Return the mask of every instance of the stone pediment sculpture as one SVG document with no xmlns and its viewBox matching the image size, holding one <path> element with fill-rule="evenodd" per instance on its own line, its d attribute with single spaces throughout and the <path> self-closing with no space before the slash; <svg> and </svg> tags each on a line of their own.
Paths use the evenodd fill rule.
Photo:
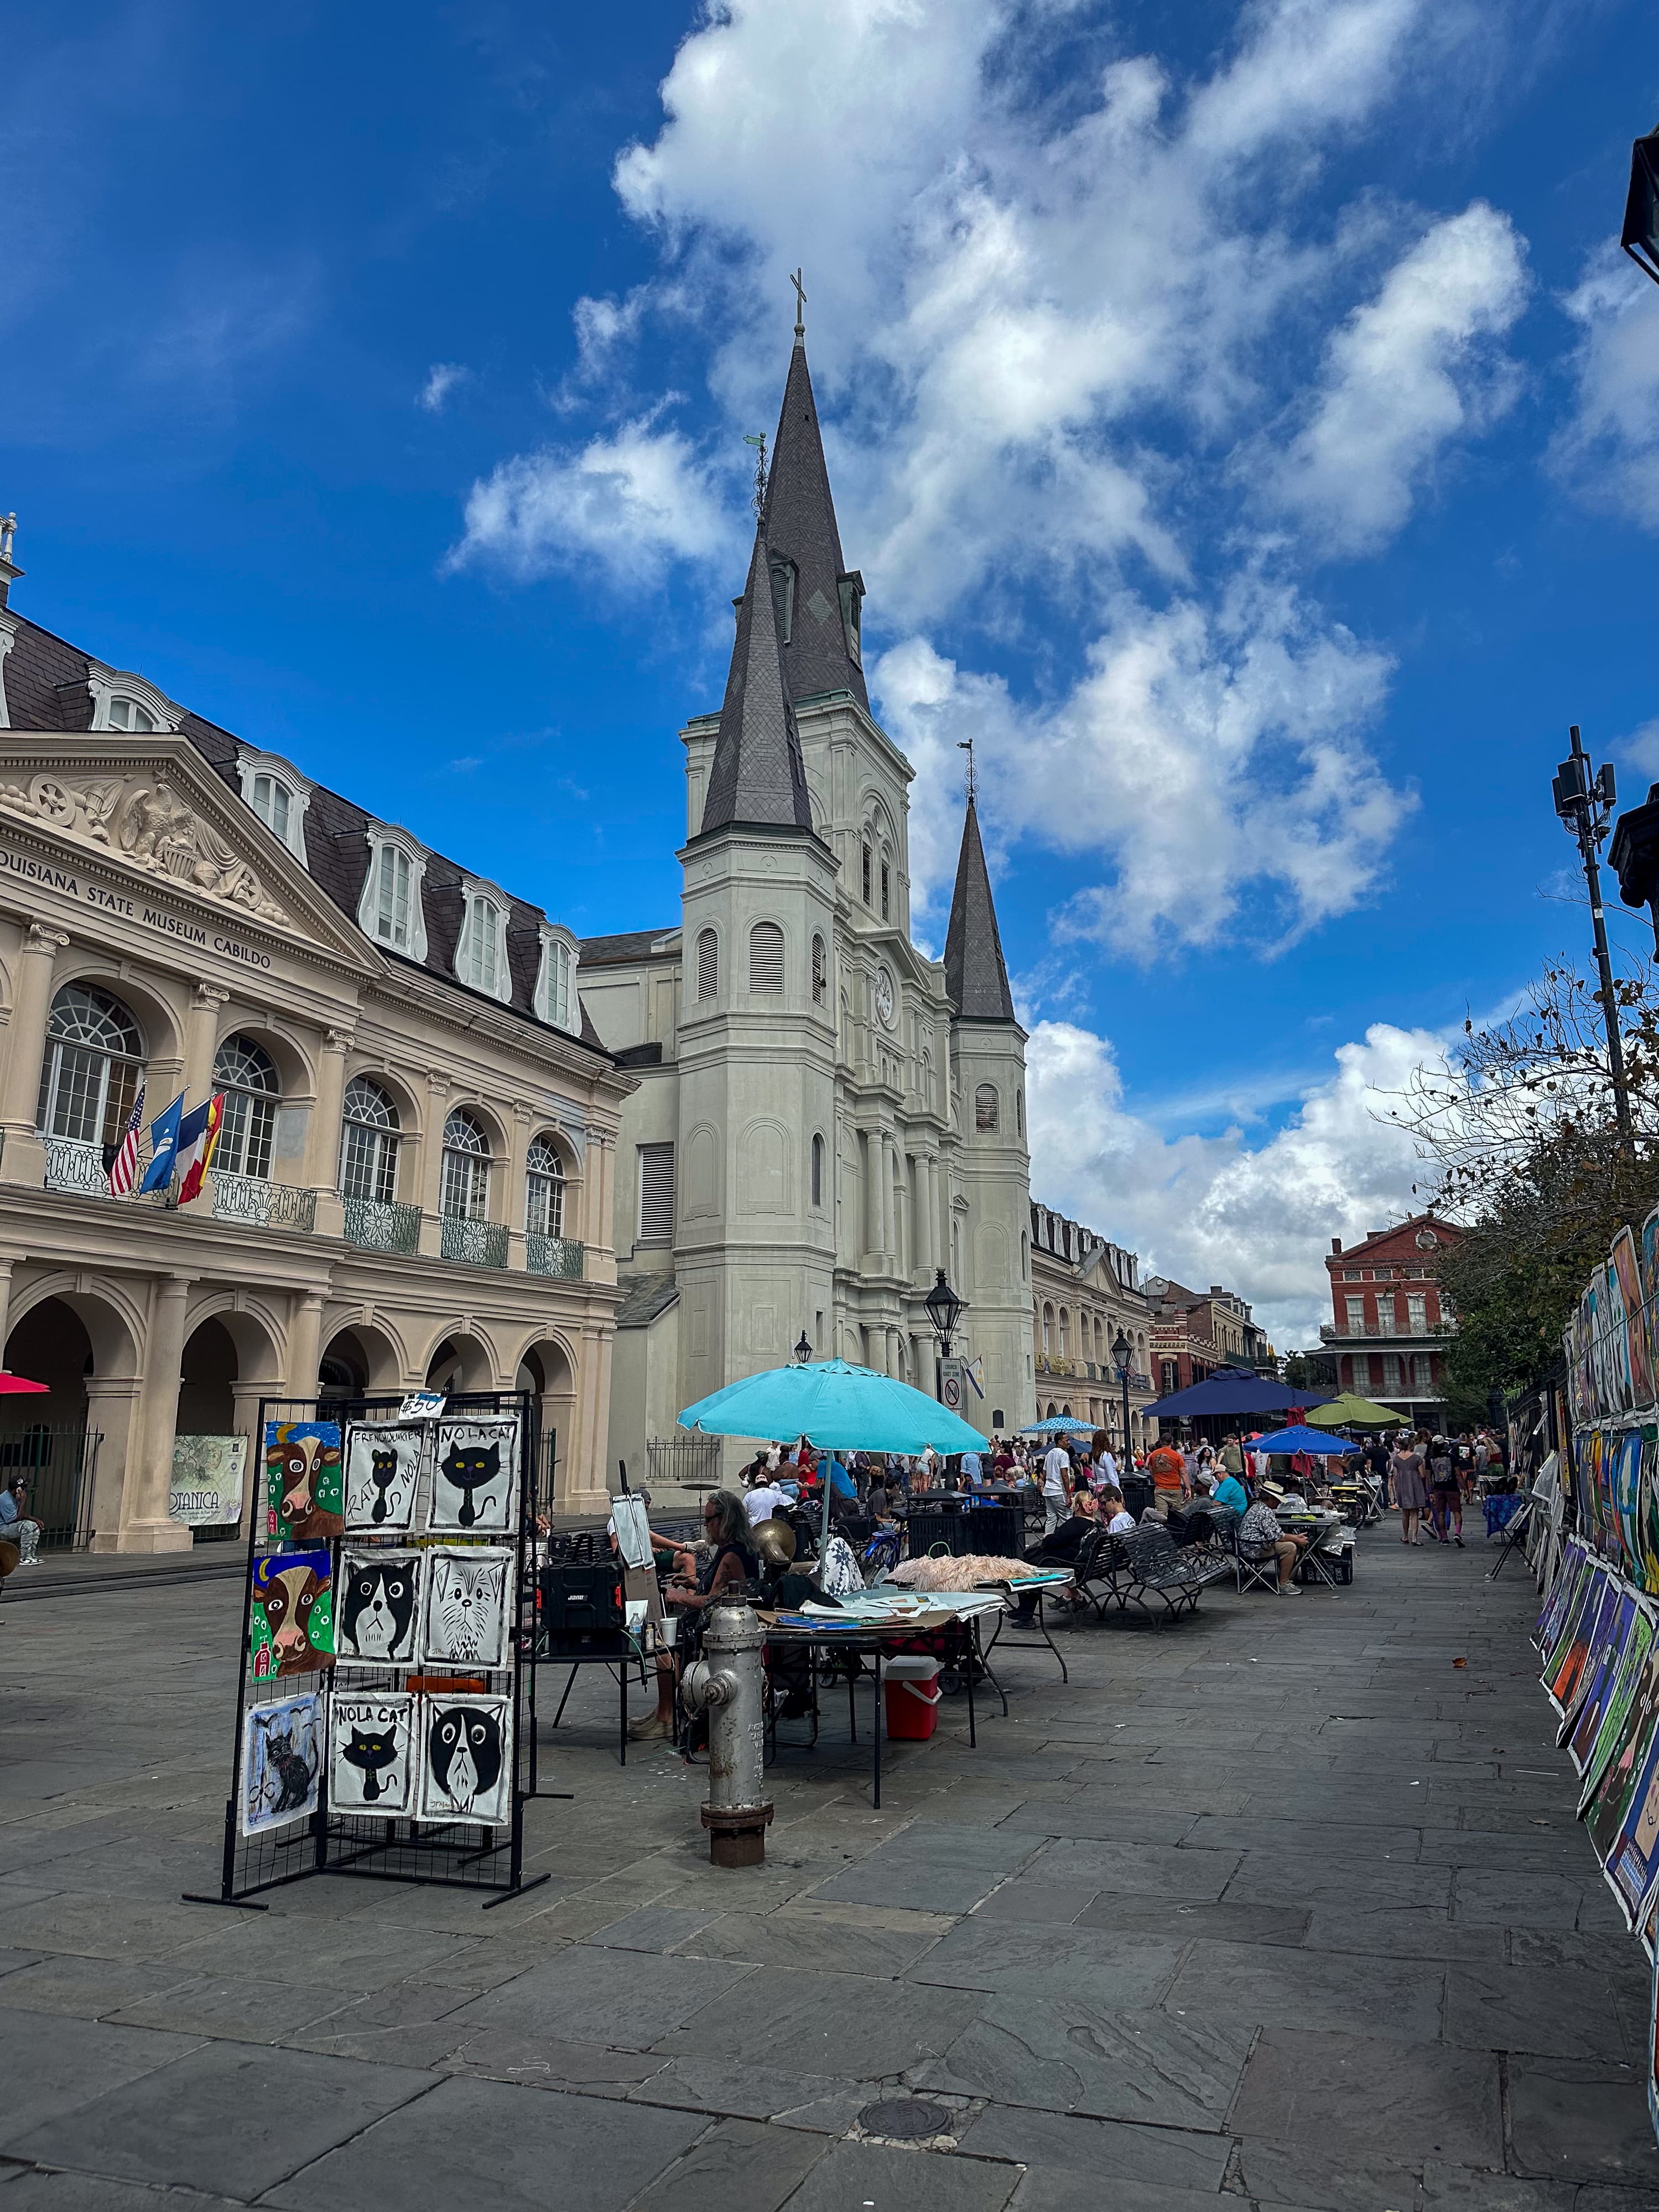
<svg viewBox="0 0 1659 2212">
<path fill-rule="evenodd" d="M 116 775 L 34 774 L 25 782 L 0 781 L 0 808 L 48 825 L 59 834 L 102 850 L 145 872 L 263 921 L 293 926 L 289 910 L 271 896 L 253 866 L 169 782 L 164 773 L 142 771 Z"/>
</svg>

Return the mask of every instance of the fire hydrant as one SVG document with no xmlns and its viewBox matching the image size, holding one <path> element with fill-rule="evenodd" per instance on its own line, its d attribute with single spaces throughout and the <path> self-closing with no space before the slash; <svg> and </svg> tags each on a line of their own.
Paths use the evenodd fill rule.
<svg viewBox="0 0 1659 2212">
<path fill-rule="evenodd" d="M 709 1831 L 711 1863 L 732 1869 L 764 1863 L 764 1831 L 773 1818 L 773 1805 L 764 1799 L 764 1759 L 763 1633 L 748 1606 L 728 1604 L 712 1607 L 702 1656 L 686 1669 L 681 1692 L 689 1711 L 707 1711 L 709 1717 L 709 1798 L 702 1809 L 702 1825 Z"/>
</svg>

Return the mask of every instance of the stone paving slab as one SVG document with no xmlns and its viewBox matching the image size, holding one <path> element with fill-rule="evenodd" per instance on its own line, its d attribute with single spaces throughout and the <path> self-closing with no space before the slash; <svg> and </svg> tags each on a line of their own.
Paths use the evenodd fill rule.
<svg viewBox="0 0 1659 2212">
<path fill-rule="evenodd" d="M 956 1699 L 931 1744 L 893 1747 L 880 1811 L 870 1806 L 867 1754 L 832 1703 L 817 1751 L 787 1753 L 769 1772 L 777 1811 L 763 1869 L 712 1869 L 696 1815 L 705 1777 L 654 1750 L 615 1765 L 613 1686 L 580 1681 L 557 1735 L 544 1729 L 544 1784 L 577 1794 L 528 1808 L 526 1860 L 552 1882 L 487 1915 L 465 1893 L 329 1877 L 270 1893 L 257 1916 L 181 1905 L 179 1891 L 214 1886 L 228 1765 L 200 1749 L 228 1735 L 240 1594 L 235 1583 L 194 1588 L 190 1626 L 149 1586 L 35 1603 L 6 1651 L 15 1680 L 0 1749 L 10 1911 L 0 1963 L 0 2212 L 212 2212 L 258 2199 L 291 2212 L 557 2205 L 567 2212 L 1659 2212 L 1659 2170 L 1641 2081 L 1649 1980 L 1572 1816 L 1577 1788 L 1537 1683 L 1529 1584 L 1485 1582 L 1482 1554 L 1404 1551 L 1382 1531 L 1363 1539 L 1356 1586 L 1291 1607 L 1212 1590 L 1196 1617 L 1166 1632 L 1116 1622 L 1068 1632 L 1069 1687 L 1045 1652 L 1004 1653 L 1010 1712 L 981 1705 L 976 1751 Z M 914 2096 L 937 2101 L 942 2130 L 922 2145 L 888 2141 L 871 2108 Z"/>
</svg>

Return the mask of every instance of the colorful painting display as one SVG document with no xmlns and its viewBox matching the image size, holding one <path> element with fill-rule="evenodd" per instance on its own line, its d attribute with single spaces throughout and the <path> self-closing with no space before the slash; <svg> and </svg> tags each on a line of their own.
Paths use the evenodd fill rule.
<svg viewBox="0 0 1659 2212">
<path fill-rule="evenodd" d="M 1618 1741 L 1586 1803 L 1584 1816 L 1589 1838 L 1598 1859 L 1606 1868 L 1628 1810 L 1659 1723 L 1659 1646 L 1650 1647 L 1646 1662 L 1630 1703 Z"/>
<path fill-rule="evenodd" d="M 1606 1577 L 1606 1570 L 1600 1561 L 1592 1560 L 1578 1577 L 1558 1638 L 1553 1648 L 1547 1651 L 1541 1677 L 1545 1688 L 1559 1711 L 1560 1703 L 1556 1686 L 1558 1680 L 1563 1679 L 1588 1624 L 1586 1616 L 1597 1600 Z"/>
<path fill-rule="evenodd" d="M 1565 1745 L 1577 1723 L 1582 1708 L 1593 1690 L 1599 1668 L 1604 1668 L 1608 1656 L 1608 1640 L 1624 1604 L 1632 1595 L 1620 1578 L 1609 1573 L 1602 1577 L 1601 1586 L 1583 1614 L 1583 1657 L 1575 1673 L 1564 1669 L 1559 1682 L 1561 1723 L 1557 1737 L 1558 1745 Z"/>
<path fill-rule="evenodd" d="M 1655 1386 L 1649 1331 L 1642 1291 L 1637 1243 L 1632 1231 L 1625 1226 L 1614 1237 L 1609 1255 L 1610 1271 L 1616 1279 L 1624 1310 L 1630 1406 L 1643 1408 L 1655 1402 Z"/>
<path fill-rule="evenodd" d="M 1566 1745 L 1577 1771 L 1580 1776 L 1599 1729 L 1620 1656 L 1632 1632 L 1639 1606 L 1633 1591 L 1609 1577 L 1590 1656 L 1579 1695 L 1558 1734 L 1558 1744 Z"/>
<path fill-rule="evenodd" d="M 500 1668 L 508 1662 L 514 1555 L 509 1547 L 478 1547 L 464 1548 L 434 1548 L 428 1555 L 422 1655 L 427 1663 Z"/>
<path fill-rule="evenodd" d="M 1576 1697 L 1590 1662 L 1600 1612 L 1609 1591 L 1617 1586 L 1603 1570 L 1587 1578 L 1568 1629 L 1544 1686 L 1558 1712 L 1566 1718 L 1575 1705 Z"/>
<path fill-rule="evenodd" d="M 250 1666 L 255 1679 L 283 1678 L 331 1666 L 335 1656 L 331 1553 L 324 1549 L 272 1553 L 254 1560 L 249 1622 Z"/>
<path fill-rule="evenodd" d="M 324 1726 L 324 1700 L 315 1691 L 264 1705 L 250 1706 L 244 1714 L 242 1749 L 239 1770 L 239 1822 L 242 1835 L 249 1838 L 311 1816 L 318 1809 Z"/>
<path fill-rule="evenodd" d="M 507 1696 L 432 1696 L 424 1702 L 418 1797 L 420 1819 L 436 1821 L 461 1820 L 492 1825 L 505 1821 L 510 1814 L 513 1764 L 513 1721 L 511 1700 Z"/>
<path fill-rule="evenodd" d="M 427 1557 L 421 1552 L 355 1547 L 348 1543 L 342 1545 L 339 1568 L 340 1601 L 336 1640 L 337 1662 L 389 1668 L 412 1665 L 416 1656 L 421 1592 L 427 1569 Z"/>
<path fill-rule="evenodd" d="M 1584 1818 L 1610 1762 L 1624 1742 L 1633 1701 L 1644 1676 L 1655 1639 L 1655 1623 L 1645 1608 L 1638 1608 L 1624 1648 L 1620 1652 L 1604 1700 L 1602 1716 L 1583 1766 L 1578 1814 Z"/>
<path fill-rule="evenodd" d="M 337 1682 L 331 1701 L 329 1782 L 331 1812 L 391 1819 L 413 1817 L 416 1803 L 416 1700 L 404 1692 L 363 1696 L 343 1692 Z"/>
<path fill-rule="evenodd" d="M 349 1533 L 404 1533 L 412 1525 L 425 1454 L 426 1432 L 418 1424 L 360 1423 L 349 1425 L 345 1437 L 343 1518 Z"/>
<path fill-rule="evenodd" d="M 343 1530 L 340 1431 L 337 1424 L 268 1422 L 265 1429 L 266 1535 L 270 1540 L 315 1544 L 339 1536 Z"/>
<path fill-rule="evenodd" d="M 433 1487 L 428 1527 L 435 1532 L 504 1535 L 516 1530 L 519 1492 L 519 1421 L 511 1416 L 442 1420 L 434 1425 Z"/>
<path fill-rule="evenodd" d="M 1534 1640 L 1540 1653 L 1547 1657 L 1560 1637 L 1569 1607 L 1579 1579 L 1588 1565 L 1589 1555 L 1586 1546 L 1576 1536 L 1565 1543 L 1558 1569 L 1539 1618 Z"/>
</svg>

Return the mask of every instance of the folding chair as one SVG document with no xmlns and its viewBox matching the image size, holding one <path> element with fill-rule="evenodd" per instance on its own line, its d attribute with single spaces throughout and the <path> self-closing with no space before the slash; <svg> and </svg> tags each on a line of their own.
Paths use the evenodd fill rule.
<svg viewBox="0 0 1659 2212">
<path fill-rule="evenodd" d="M 1242 1521 L 1233 1529 L 1233 1554 L 1237 1589 L 1240 1594 L 1259 1586 L 1277 1592 L 1279 1581 L 1277 1554 L 1271 1550 L 1260 1559 L 1252 1559 L 1242 1551 L 1238 1541 Z"/>
</svg>

